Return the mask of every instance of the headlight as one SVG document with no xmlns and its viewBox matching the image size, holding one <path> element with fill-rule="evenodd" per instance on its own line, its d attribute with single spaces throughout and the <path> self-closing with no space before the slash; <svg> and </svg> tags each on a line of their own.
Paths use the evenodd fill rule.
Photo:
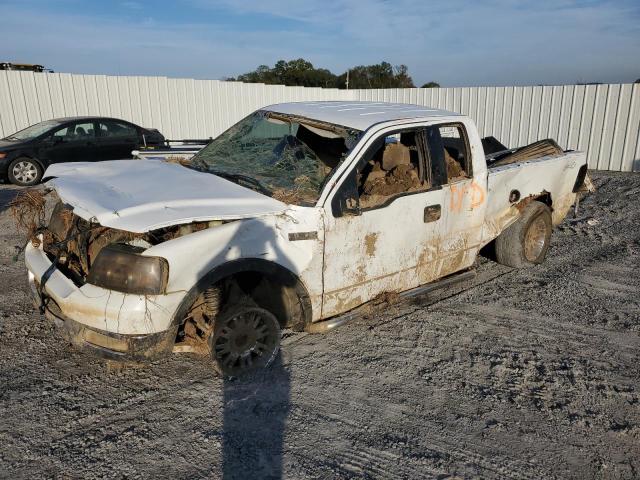
<svg viewBox="0 0 640 480">
<path fill-rule="evenodd" d="M 6 157 L 7 155 L 6 153 L 2 152 L 0 152 L 0 159 L 2 159 Z"/>
<path fill-rule="evenodd" d="M 112 244 L 102 249 L 93 263 L 87 277 L 87 282 L 108 289 L 128 293 L 145 295 L 149 294 L 153 295 L 164 293 L 166 288 L 169 270 L 168 262 L 164 258 L 140 255 L 141 248 L 122 244 Z"/>
</svg>

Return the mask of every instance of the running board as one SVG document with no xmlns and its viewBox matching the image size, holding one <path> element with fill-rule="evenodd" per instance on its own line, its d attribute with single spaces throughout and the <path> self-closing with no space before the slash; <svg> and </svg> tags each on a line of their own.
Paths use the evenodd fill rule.
<svg viewBox="0 0 640 480">
<path fill-rule="evenodd" d="M 476 270 L 469 270 L 463 272 L 454 274 L 434 282 L 420 286 L 416 288 L 399 293 L 398 297 L 403 299 L 412 298 L 446 288 L 476 277 Z M 305 327 L 305 331 L 309 333 L 325 333 L 358 317 L 363 313 L 362 310 L 371 302 L 368 302 L 344 314 L 325 320 L 309 324 Z"/>
</svg>

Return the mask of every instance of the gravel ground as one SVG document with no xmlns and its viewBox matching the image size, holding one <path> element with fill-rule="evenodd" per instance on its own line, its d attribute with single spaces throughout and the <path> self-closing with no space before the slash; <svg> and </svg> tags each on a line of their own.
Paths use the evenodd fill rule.
<svg viewBox="0 0 640 480">
<path fill-rule="evenodd" d="M 188 354 L 178 354 L 144 368 L 118 368 L 77 352 L 64 343 L 30 304 L 22 259 L 12 262 L 14 246 L 19 243 L 5 206 L 17 189 L 0 185 L 0 477 L 21 478 L 59 477 L 256 478 L 640 478 L 640 378 L 638 357 L 640 333 L 640 174 L 595 174 L 598 192 L 583 200 L 578 218 L 567 220 L 555 231 L 546 264 L 526 270 L 512 270 L 481 260 L 477 278 L 458 291 L 396 304 L 324 335 L 287 334 L 280 364 L 245 381 L 222 381 L 205 360 Z"/>
</svg>

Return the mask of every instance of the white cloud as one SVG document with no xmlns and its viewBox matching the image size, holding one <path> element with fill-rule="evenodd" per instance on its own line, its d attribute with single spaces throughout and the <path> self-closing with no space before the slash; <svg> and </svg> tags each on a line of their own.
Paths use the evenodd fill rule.
<svg viewBox="0 0 640 480">
<path fill-rule="evenodd" d="M 316 38 L 330 48 L 335 48 L 336 55 L 329 67 L 343 69 L 350 65 L 377 62 L 386 59 L 394 63 L 406 63 L 417 82 L 436 80 L 449 85 L 492 84 L 571 83 L 578 80 L 611 82 L 632 81 L 640 75 L 640 5 L 632 1 L 574 0 L 496 0 L 479 2 L 458 0 L 313 0 L 309 1 L 281 0 L 270 1 L 248 0 L 242 2 L 197 0 L 199 5 L 224 6 L 235 14 L 258 13 L 299 21 L 302 27 L 317 32 Z M 332 42 L 332 36 L 339 37 L 339 46 Z"/>
<path fill-rule="evenodd" d="M 134 1 L 125 1 L 120 4 L 124 7 L 133 10 L 139 10 L 143 9 L 143 5 L 141 3 Z"/>
<path fill-rule="evenodd" d="M 640 66 L 637 53 L 640 49 L 639 9 L 631 2 L 548 0 L 524 2 L 501 0 L 482 2 L 463 1 L 379 0 L 272 1 L 246 0 L 242 2 L 192 0 L 185 8 L 211 8 L 216 14 L 215 25 L 202 22 L 185 23 L 57 13 L 23 6 L 0 6 L 4 40 L 0 46 L 0 57 L 44 64 L 56 70 L 91 73 L 156 74 L 185 77 L 214 78 L 235 75 L 278 60 L 303 57 L 338 74 L 349 66 L 387 61 L 407 64 L 417 84 L 433 79 L 447 85 L 569 83 L 576 81 L 632 81 L 640 76 Z M 253 18 L 250 29 L 233 23 L 249 15 Z M 254 18 L 264 16 L 264 29 Z M 234 20 L 225 21 L 224 13 Z"/>
</svg>

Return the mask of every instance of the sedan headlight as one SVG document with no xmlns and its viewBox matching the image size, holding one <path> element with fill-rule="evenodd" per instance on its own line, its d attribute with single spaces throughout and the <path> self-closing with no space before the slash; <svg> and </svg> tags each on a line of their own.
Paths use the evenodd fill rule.
<svg viewBox="0 0 640 480">
<path fill-rule="evenodd" d="M 165 293 L 169 270 L 168 263 L 165 258 L 140 255 L 141 248 L 123 244 L 112 244 L 102 249 L 97 256 L 90 269 L 87 279 L 88 283 L 108 289 L 128 293 L 146 295 L 152 295 Z"/>
</svg>

